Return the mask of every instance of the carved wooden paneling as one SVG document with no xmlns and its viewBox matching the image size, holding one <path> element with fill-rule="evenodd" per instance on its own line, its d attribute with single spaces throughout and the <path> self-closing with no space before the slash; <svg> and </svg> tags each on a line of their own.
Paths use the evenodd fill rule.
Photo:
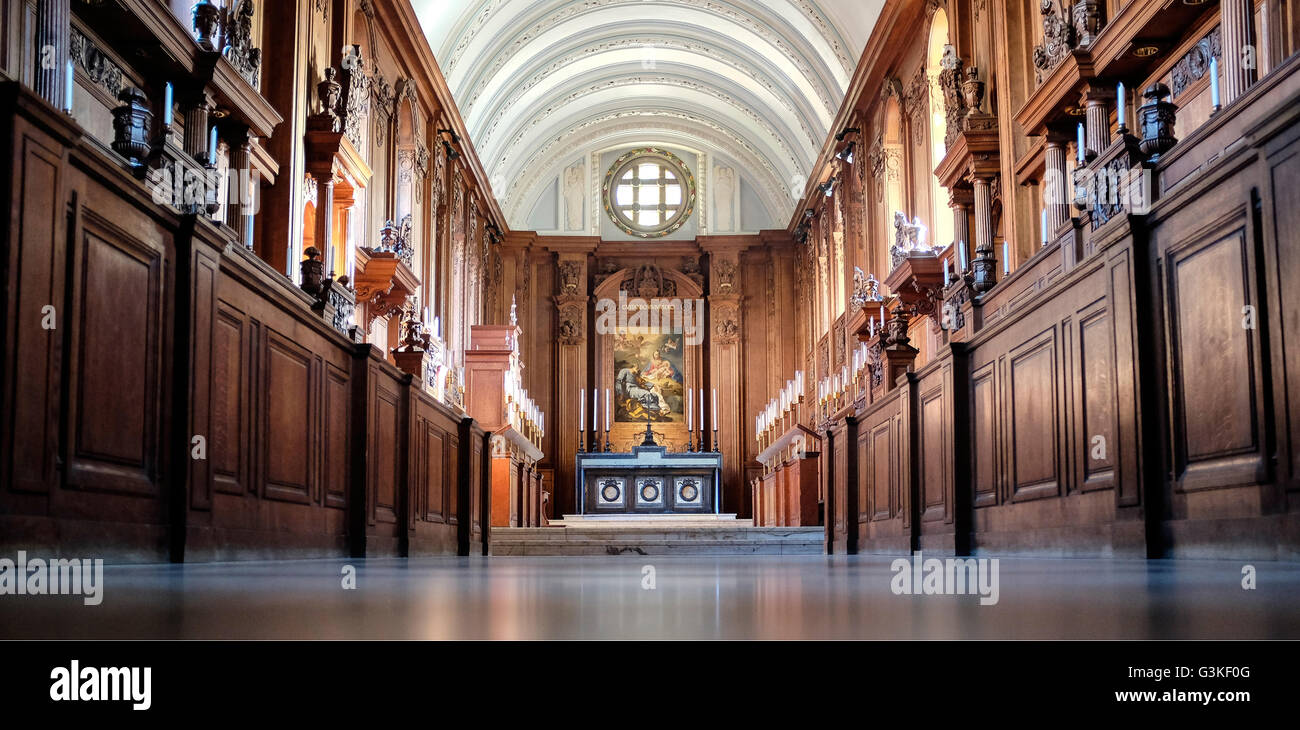
<svg viewBox="0 0 1300 730">
<path fill-rule="evenodd" d="M 219 306 L 214 327 L 212 378 L 212 432 L 209 441 L 209 456 L 212 463 L 214 488 L 215 492 L 238 495 L 248 490 L 249 434 L 248 405 L 252 402 L 246 365 L 249 357 L 243 313 L 222 302 Z"/>
<path fill-rule="evenodd" d="M 1296 246 L 1296 232 L 1300 230 L 1300 140 L 1293 140 L 1269 157 L 1268 164 L 1269 192 L 1271 199 L 1272 220 L 1265 225 L 1273 243 L 1272 255 L 1276 257 L 1277 265 L 1278 296 L 1283 317 L 1275 326 L 1284 347 L 1278 347 L 1273 351 L 1282 353 L 1277 371 L 1285 385 L 1276 388 L 1276 392 L 1283 393 L 1291 408 L 1277 409 L 1280 419 L 1279 430 L 1285 437 L 1289 455 L 1282 463 L 1290 462 L 1290 489 L 1300 489 L 1300 413 L 1294 404 L 1300 404 L 1300 352 L 1296 349 L 1300 340 L 1300 257 L 1300 247 Z"/>
<path fill-rule="evenodd" d="M 421 419 L 423 426 L 419 433 L 421 469 L 417 484 L 422 487 L 422 519 L 427 522 L 445 522 L 445 498 L 447 487 L 444 471 L 447 446 L 444 432 L 425 419 Z"/>
<path fill-rule="evenodd" d="M 1019 500 L 1059 495 L 1060 477 L 1058 447 L 1060 435 L 1058 424 L 1056 330 L 1052 329 L 1013 351 L 1009 360 L 1009 387 L 1011 470 L 1012 499 Z"/>
<path fill-rule="evenodd" d="M 944 519 L 948 514 L 946 495 L 951 463 L 951 444 L 948 438 L 949 430 L 948 407 L 942 384 L 920 393 L 918 442 L 916 447 L 919 451 L 920 520 L 924 522 Z"/>
<path fill-rule="evenodd" d="M 1079 376 L 1075 378 L 1078 430 L 1072 445 L 1077 451 L 1075 458 L 1079 468 L 1075 483 L 1084 491 L 1112 488 L 1115 483 L 1115 467 L 1119 444 L 1116 435 L 1117 394 L 1115 381 L 1114 336 L 1110 315 L 1101 305 L 1081 311 L 1078 321 L 1078 362 Z"/>
<path fill-rule="evenodd" d="M 334 508 L 346 508 L 348 503 L 349 460 L 348 455 L 350 412 L 350 391 L 352 386 L 348 372 L 334 363 L 325 363 L 324 405 L 324 432 L 322 436 L 325 450 L 322 479 L 324 496 L 323 505 Z"/>
<path fill-rule="evenodd" d="M 313 360 L 311 352 L 267 326 L 265 333 L 262 397 L 263 441 L 266 447 L 262 468 L 263 498 L 305 504 L 311 502 L 312 462 L 316 449 L 313 413 Z"/>
<path fill-rule="evenodd" d="M 49 330 L 42 326 L 43 306 L 54 305 L 59 316 L 55 326 L 63 327 L 63 259 L 67 250 L 59 219 L 64 213 L 60 153 L 35 136 L 24 136 L 20 143 L 21 164 L 8 171 L 22 214 L 11 220 L 11 228 L 4 233 L 13 247 L 5 246 L 8 276 L 5 297 L 12 330 L 13 352 L 8 351 L 5 388 L 4 401 L 7 405 L 5 434 L 11 439 L 0 451 L 9 457 L 5 490 L 46 493 L 55 482 L 59 397 L 61 329 Z"/>
<path fill-rule="evenodd" d="M 71 413 L 71 455 L 67 484 L 84 490 L 159 494 L 161 418 L 163 343 L 162 321 L 163 257 L 159 249 L 89 207 L 83 209 L 81 251 L 77 274 L 74 387 L 76 404 Z"/>
<path fill-rule="evenodd" d="M 372 367 L 371 378 L 372 388 L 370 400 L 372 411 L 369 425 L 371 430 L 371 482 L 369 491 L 373 494 L 370 518 L 373 523 L 398 523 L 398 483 L 400 476 L 400 462 L 403 456 L 399 443 L 401 408 L 398 394 L 390 379 Z"/>
<path fill-rule="evenodd" d="M 999 453 L 998 428 L 999 424 L 995 372 L 996 363 L 990 363 L 972 374 L 972 408 L 970 436 L 971 442 L 970 446 L 973 462 L 973 507 L 979 507 L 998 504 L 999 500 L 997 457 Z"/>
<path fill-rule="evenodd" d="M 885 520 L 894 518 L 897 514 L 899 486 L 899 459 L 894 439 L 897 423 L 894 419 L 889 419 L 875 427 L 870 436 L 871 469 L 865 470 L 870 476 L 870 483 L 868 492 L 871 496 L 871 520 Z"/>
<path fill-rule="evenodd" d="M 1263 456 L 1260 452 L 1257 391 L 1260 357 L 1256 333 L 1241 324 L 1241 306 L 1253 304 L 1253 292 L 1248 280 L 1246 227 L 1239 214 L 1206 228 L 1204 234 L 1168 252 L 1166 265 L 1170 379 L 1172 387 L 1172 435 L 1174 442 L 1174 477 L 1179 490 L 1217 488 L 1253 482 Z M 1205 417 L 1205 409 L 1212 406 L 1214 417 Z"/>
</svg>

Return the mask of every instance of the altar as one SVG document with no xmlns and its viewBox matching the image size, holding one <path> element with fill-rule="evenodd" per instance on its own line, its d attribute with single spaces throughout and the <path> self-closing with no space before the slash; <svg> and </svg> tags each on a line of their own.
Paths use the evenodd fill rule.
<svg viewBox="0 0 1300 730">
<path fill-rule="evenodd" d="M 618 514 L 717 514 L 721 503 L 719 492 L 723 456 L 716 452 L 669 453 L 666 447 L 648 444 L 635 447 L 630 453 L 604 452 L 585 452 L 576 454 L 577 502 L 583 515 Z"/>
</svg>

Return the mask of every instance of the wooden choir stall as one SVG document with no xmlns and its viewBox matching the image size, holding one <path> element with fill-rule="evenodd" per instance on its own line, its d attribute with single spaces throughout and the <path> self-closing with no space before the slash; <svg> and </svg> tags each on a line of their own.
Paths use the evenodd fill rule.
<svg viewBox="0 0 1300 730">
<path fill-rule="evenodd" d="M 541 446 L 545 433 L 545 416 L 523 388 L 523 367 L 518 350 L 519 329 L 514 323 L 507 325 L 476 325 L 471 328 L 471 348 L 465 352 L 466 374 L 466 401 L 469 412 L 490 434 L 489 523 L 490 527 L 537 527 L 546 524 L 545 512 L 549 499 L 544 490 L 542 473 L 537 466 L 544 456 Z"/>
</svg>

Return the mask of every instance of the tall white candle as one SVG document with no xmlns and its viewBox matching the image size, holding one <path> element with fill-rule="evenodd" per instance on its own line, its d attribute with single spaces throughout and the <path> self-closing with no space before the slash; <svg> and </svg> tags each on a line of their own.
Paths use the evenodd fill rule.
<svg viewBox="0 0 1300 730">
<path fill-rule="evenodd" d="M 1122 82 L 1118 84 L 1118 100 L 1117 104 L 1118 126 L 1122 128 L 1126 126 L 1126 96 L 1127 92 L 1125 86 Z"/>
<path fill-rule="evenodd" d="M 593 401 L 592 424 L 592 431 L 599 431 L 598 419 L 599 391 L 598 389 L 593 389 Z"/>
<path fill-rule="evenodd" d="M 688 401 L 687 405 L 688 427 L 688 431 L 693 431 L 693 394 L 691 390 L 687 388 Z"/>
<path fill-rule="evenodd" d="M 705 416 L 705 401 L 702 388 L 698 390 L 698 405 L 700 412 L 699 420 L 701 427 L 701 433 L 705 430 L 706 421 Z"/>
<path fill-rule="evenodd" d="M 606 397 L 605 401 L 606 405 L 605 410 L 605 427 L 606 431 L 610 431 L 611 416 L 610 418 L 611 406 L 611 398 L 610 389 L 605 389 Z"/>
<path fill-rule="evenodd" d="M 1041 211 L 1041 243 L 1045 246 L 1048 241 L 1048 234 L 1047 211 L 1045 208 Z"/>
<path fill-rule="evenodd" d="M 967 246 L 966 242 L 963 240 L 959 242 L 959 253 L 960 269 L 963 273 L 968 270 L 968 259 Z"/>
<path fill-rule="evenodd" d="M 1220 107 L 1221 103 L 1220 94 L 1220 88 L 1217 56 L 1212 55 L 1210 63 L 1211 89 L 1211 96 L 1212 106 L 1216 108 Z"/>
<path fill-rule="evenodd" d="M 1079 123 L 1077 129 L 1077 139 L 1076 143 L 1077 149 L 1077 157 L 1078 161 L 1081 165 L 1086 163 L 1086 154 L 1085 131 L 1084 123 Z"/>
<path fill-rule="evenodd" d="M 579 397 L 580 405 L 579 432 L 583 431 L 583 425 L 585 422 L 585 395 L 584 390 L 580 389 Z"/>
<path fill-rule="evenodd" d="M 717 406 L 717 393 L 716 388 L 712 390 L 712 406 L 713 426 L 713 430 L 716 431 L 718 427 L 717 422 L 718 411 Z"/>
<path fill-rule="evenodd" d="M 163 121 L 164 131 L 170 128 L 173 122 L 173 86 L 170 82 L 166 82 L 164 89 L 164 98 Z"/>
<path fill-rule="evenodd" d="M 211 130 L 210 134 L 208 160 L 208 165 L 215 165 L 217 160 L 218 138 L 218 129 L 214 126 Z"/>
<path fill-rule="evenodd" d="M 1004 263 L 1004 275 L 1009 275 L 1010 271 L 1010 263 L 1009 242 L 1004 241 L 1003 257 Z"/>
<path fill-rule="evenodd" d="M 73 108 L 73 104 L 75 77 L 75 68 L 73 60 L 67 60 L 67 72 L 65 82 L 65 102 L 64 107 L 66 112 L 71 113 Z"/>
<path fill-rule="evenodd" d="M 950 280 L 950 266 L 948 258 L 943 258 L 943 274 L 942 279 L 944 287 L 948 285 Z"/>
</svg>

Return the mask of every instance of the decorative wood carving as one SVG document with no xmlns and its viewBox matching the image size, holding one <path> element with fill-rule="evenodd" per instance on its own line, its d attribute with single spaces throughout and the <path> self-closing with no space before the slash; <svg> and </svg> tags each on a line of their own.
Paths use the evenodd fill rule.
<svg viewBox="0 0 1300 730">
<path fill-rule="evenodd" d="M 252 24 L 255 8 L 253 0 L 238 0 L 237 4 L 226 12 L 224 22 L 226 43 L 223 54 L 239 74 L 253 87 L 257 88 L 259 83 L 262 58 L 262 51 L 252 44 Z"/>
</svg>

